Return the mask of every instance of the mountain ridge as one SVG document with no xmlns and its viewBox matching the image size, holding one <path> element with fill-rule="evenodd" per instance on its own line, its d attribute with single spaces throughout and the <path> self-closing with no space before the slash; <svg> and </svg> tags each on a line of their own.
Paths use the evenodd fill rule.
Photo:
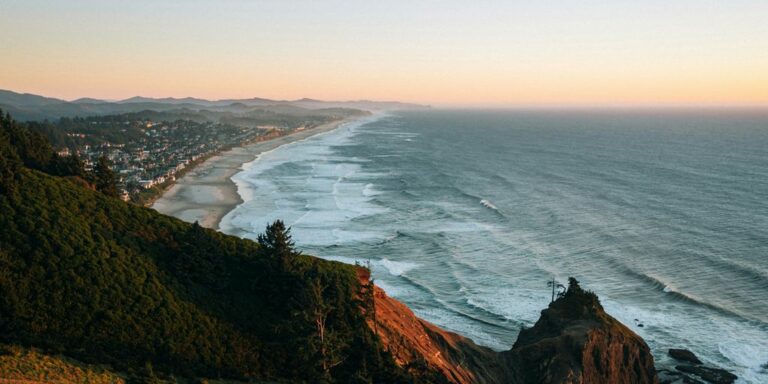
<svg viewBox="0 0 768 384">
<path fill-rule="evenodd" d="M 110 101 L 84 97 L 72 101 L 26 93 L 20 93 L 8 90 L 0 90 L 0 108 L 10 112 L 20 121 L 42 120 L 47 119 L 51 120 L 63 117 L 82 117 L 123 113 L 137 112 L 143 109 L 158 110 L 168 110 L 176 108 L 205 109 L 225 109 L 235 104 L 240 104 L 249 107 L 264 107 L 283 104 L 313 110 L 331 108 L 351 108 L 369 111 L 378 111 L 402 109 L 421 109 L 430 107 L 425 105 L 390 101 L 354 100 L 350 101 L 327 101 L 305 98 L 294 100 L 274 100 L 263 98 L 227 99 L 213 100 L 191 97 L 175 98 L 171 97 L 159 98 L 136 96 L 121 100 Z"/>
</svg>

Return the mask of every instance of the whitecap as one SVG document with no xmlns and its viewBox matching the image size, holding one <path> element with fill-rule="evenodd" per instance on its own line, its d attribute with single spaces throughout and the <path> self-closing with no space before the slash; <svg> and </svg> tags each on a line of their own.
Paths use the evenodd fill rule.
<svg viewBox="0 0 768 384">
<path fill-rule="evenodd" d="M 341 256 L 320 256 L 324 259 L 341 262 L 346 264 L 366 266 L 370 265 L 375 277 L 377 271 L 385 270 L 390 275 L 395 276 L 399 276 L 420 266 L 416 263 L 408 262 L 392 261 L 386 258 L 380 259 L 356 258 Z"/>
<path fill-rule="evenodd" d="M 362 195 L 366 197 L 367 197 L 375 196 L 380 194 L 382 193 L 374 189 L 374 185 L 371 183 L 367 183 L 369 184 L 366 184 L 362 191 Z"/>
<path fill-rule="evenodd" d="M 481 201 L 480 199 L 480 204 L 481 204 L 486 207 L 493 210 L 498 211 L 498 209 L 493 203 L 486 199 L 482 199 Z"/>
<path fill-rule="evenodd" d="M 398 262 L 389 260 L 385 258 L 373 263 L 376 265 L 378 265 L 386 269 L 391 275 L 396 276 L 400 276 L 409 271 L 419 266 L 415 263 L 407 262 Z"/>
</svg>

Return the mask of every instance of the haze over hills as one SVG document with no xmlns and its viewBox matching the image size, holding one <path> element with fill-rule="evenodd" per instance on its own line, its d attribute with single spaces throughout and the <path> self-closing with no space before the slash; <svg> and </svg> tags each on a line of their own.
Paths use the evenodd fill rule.
<svg viewBox="0 0 768 384">
<path fill-rule="evenodd" d="M 63 117 L 81 117 L 136 112 L 145 110 L 164 111 L 180 109 L 188 109 L 194 111 L 209 110 L 213 109 L 226 112 L 241 112 L 245 109 L 258 107 L 262 108 L 278 106 L 282 108 L 289 106 L 297 111 L 301 109 L 315 110 L 341 108 L 375 111 L 387 110 L 429 108 L 424 105 L 387 101 L 382 102 L 366 100 L 346 101 L 324 101 L 305 98 L 297 100 L 274 100 L 262 98 L 210 100 L 190 97 L 180 98 L 154 98 L 138 96 L 116 101 L 109 101 L 86 97 L 71 101 L 25 93 L 19 93 L 8 90 L 0 90 L 0 108 L 12 114 L 17 120 L 26 121 L 47 119 L 51 120 Z"/>
</svg>

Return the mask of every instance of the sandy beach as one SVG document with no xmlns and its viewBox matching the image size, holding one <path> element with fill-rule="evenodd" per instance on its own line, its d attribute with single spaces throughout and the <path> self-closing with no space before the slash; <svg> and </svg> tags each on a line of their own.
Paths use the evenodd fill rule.
<svg viewBox="0 0 768 384">
<path fill-rule="evenodd" d="M 348 119 L 332 122 L 307 130 L 300 131 L 273 139 L 237 147 L 212 157 L 196 167 L 181 178 L 150 206 L 159 212 L 172 216 L 188 222 L 198 221 L 201 226 L 218 230 L 218 224 L 226 214 L 242 202 L 237 190 L 236 184 L 230 178 L 240 171 L 243 164 L 254 160 L 259 154 L 276 148 L 283 145 L 338 128 L 342 124 L 349 122 L 358 118 L 348 118 Z"/>
</svg>

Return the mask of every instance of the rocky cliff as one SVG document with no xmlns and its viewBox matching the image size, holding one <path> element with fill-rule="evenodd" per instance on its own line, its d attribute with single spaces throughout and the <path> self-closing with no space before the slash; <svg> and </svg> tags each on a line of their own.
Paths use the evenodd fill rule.
<svg viewBox="0 0 768 384">
<path fill-rule="evenodd" d="M 449 383 L 500 383 L 499 378 L 503 376 L 503 368 L 500 362 L 498 353 L 488 348 L 476 345 L 473 341 L 458 334 L 446 331 L 418 317 L 404 304 L 390 297 L 380 287 L 374 287 L 375 316 L 369 317 L 369 325 L 376 333 L 399 366 L 409 369 L 420 370 L 426 369 L 435 372 Z M 364 284 L 370 277 L 368 270 L 360 268 L 359 277 Z"/>
<path fill-rule="evenodd" d="M 658 383 L 653 358 L 647 345 L 641 338 L 604 311 L 596 295 L 581 289 L 573 279 L 567 293 L 542 311 L 541 317 L 533 327 L 522 331 L 512 349 L 504 352 L 497 352 L 475 344 L 470 340 L 454 333 L 445 331 L 417 317 L 403 304 L 389 297 L 379 287 L 375 288 L 375 320 L 370 323 L 400 366 L 408 367 L 425 366 L 443 375 L 451 383 Z"/>
<path fill-rule="evenodd" d="M 605 312 L 595 294 L 581 289 L 575 279 L 571 279 L 568 292 L 543 311 L 540 318 L 532 328 L 522 330 L 512 350 L 502 353 L 502 358 L 511 369 L 516 382 L 527 383 L 658 383 L 653 359 L 648 346 L 639 336 Z"/>
</svg>

